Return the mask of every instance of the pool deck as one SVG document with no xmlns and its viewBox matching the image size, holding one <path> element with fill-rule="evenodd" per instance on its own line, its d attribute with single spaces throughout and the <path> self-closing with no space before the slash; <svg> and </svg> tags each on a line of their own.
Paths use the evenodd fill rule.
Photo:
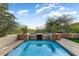
<svg viewBox="0 0 79 59">
<path fill-rule="evenodd" d="M 79 44 L 69 40 L 62 38 L 61 40 L 57 40 L 57 42 L 66 48 L 71 52 L 76 55 L 79 56 Z M 25 40 L 20 40 L 16 41 L 12 43 L 11 44 L 4 47 L 0 49 L 0 56 L 4 56 L 6 54 L 14 48 L 24 41 Z"/>
<path fill-rule="evenodd" d="M 77 56 L 79 56 L 79 44 L 69 40 L 62 38 L 61 40 L 57 41 L 57 42 L 66 48 L 71 52 Z"/>
<path fill-rule="evenodd" d="M 11 50 L 17 46 L 25 40 L 19 40 L 17 41 L 16 41 L 11 44 L 0 49 L 0 56 L 4 56 L 6 54 Z"/>
</svg>

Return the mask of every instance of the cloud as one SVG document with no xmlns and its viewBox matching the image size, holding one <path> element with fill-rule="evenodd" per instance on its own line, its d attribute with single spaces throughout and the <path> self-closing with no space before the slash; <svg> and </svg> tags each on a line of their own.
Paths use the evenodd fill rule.
<svg viewBox="0 0 79 59">
<path fill-rule="evenodd" d="M 39 28 L 40 29 L 45 27 L 42 25 L 37 25 L 39 26 L 33 25 L 27 25 L 29 29 L 35 29 Z"/>
<path fill-rule="evenodd" d="M 5 11 L 10 13 L 13 14 L 14 14 L 14 11 L 10 10 L 5 10 Z"/>
<path fill-rule="evenodd" d="M 77 14 L 77 11 L 68 11 L 62 12 L 56 11 L 52 11 L 51 14 L 50 12 L 48 16 L 52 17 L 53 16 L 62 16 L 63 14 L 68 15 L 73 15 Z"/>
<path fill-rule="evenodd" d="M 60 8 L 58 8 L 58 9 L 53 11 L 53 10 L 48 13 L 42 16 L 45 17 L 49 17 L 58 16 L 62 16 L 63 14 L 68 15 L 76 15 L 78 12 L 74 10 L 60 6 Z M 57 5 L 57 7 L 58 7 L 58 6 Z"/>
<path fill-rule="evenodd" d="M 41 5 L 38 4 L 34 7 L 37 8 Z"/>
<path fill-rule="evenodd" d="M 61 6 L 59 10 L 59 11 L 63 11 L 68 10 L 66 8 Z"/>
<path fill-rule="evenodd" d="M 36 27 L 32 25 L 27 25 L 29 29 L 36 29 Z"/>
<path fill-rule="evenodd" d="M 49 4 L 47 5 L 42 7 L 36 10 L 36 14 L 42 13 L 44 10 L 44 13 L 46 9 L 47 10 L 55 6 L 55 4 Z"/>
<path fill-rule="evenodd" d="M 21 16 L 28 15 L 26 14 L 30 11 L 28 10 L 20 10 L 16 13 Z"/>
<path fill-rule="evenodd" d="M 47 15 L 51 17 L 55 16 L 59 16 L 63 15 L 59 12 L 57 11 L 53 11 L 51 12 Z"/>
<path fill-rule="evenodd" d="M 67 12 L 63 12 L 63 14 L 68 14 L 73 15 L 77 14 L 77 11 L 65 11 Z"/>
<path fill-rule="evenodd" d="M 67 8 L 63 7 L 59 7 L 61 8 L 57 11 L 63 14 L 69 14 L 73 15 L 77 14 L 77 11 Z"/>
</svg>

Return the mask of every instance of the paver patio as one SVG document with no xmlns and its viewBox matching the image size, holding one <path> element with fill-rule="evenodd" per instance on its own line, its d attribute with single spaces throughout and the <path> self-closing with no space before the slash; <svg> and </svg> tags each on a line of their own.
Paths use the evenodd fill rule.
<svg viewBox="0 0 79 59">
<path fill-rule="evenodd" d="M 66 48 L 74 54 L 78 56 L 79 56 L 79 44 L 69 40 L 62 38 L 61 40 L 57 41 L 57 42 Z"/>
<path fill-rule="evenodd" d="M 17 46 L 25 40 L 19 40 L 15 42 L 14 42 L 11 44 L 1 49 L 0 50 L 0 56 L 3 56 L 15 47 Z"/>
</svg>

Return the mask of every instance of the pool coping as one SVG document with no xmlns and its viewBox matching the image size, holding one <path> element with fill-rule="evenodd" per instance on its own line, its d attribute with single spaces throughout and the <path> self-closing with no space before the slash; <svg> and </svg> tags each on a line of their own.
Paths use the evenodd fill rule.
<svg viewBox="0 0 79 59">
<path fill-rule="evenodd" d="M 19 44 L 14 47 L 13 48 L 13 49 L 12 49 L 4 55 L 7 56 L 10 51 L 18 47 L 21 43 L 22 45 L 22 42 L 26 41 L 24 39 L 23 41 L 19 43 Z"/>
</svg>

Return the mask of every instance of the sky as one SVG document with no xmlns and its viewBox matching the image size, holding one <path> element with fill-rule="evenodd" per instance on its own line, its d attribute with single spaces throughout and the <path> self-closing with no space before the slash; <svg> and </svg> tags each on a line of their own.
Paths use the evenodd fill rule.
<svg viewBox="0 0 79 59">
<path fill-rule="evenodd" d="M 39 28 L 44 27 L 45 24 L 47 19 L 50 17 L 60 16 L 64 14 L 69 14 L 74 16 L 78 18 L 79 18 L 79 11 L 78 13 L 79 9 L 78 7 L 79 5 L 78 3 L 9 3 L 9 10 L 8 11 L 13 14 L 17 17 L 17 20 L 16 21 L 23 25 L 27 25 L 29 29 L 30 28 L 35 29 L 38 27 Z M 77 20 L 79 19 L 75 20 L 75 22 L 78 22 L 79 20 Z"/>
</svg>

